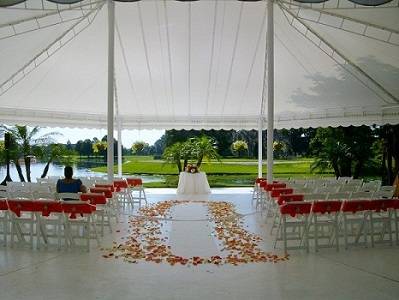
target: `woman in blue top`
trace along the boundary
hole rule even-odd
[[[79,179],[74,179],[72,178],[73,174],[73,168],[69,166],[65,166],[64,171],[65,179],[58,179],[56,187],[57,193],[76,193],[81,192],[85,193],[88,189],[83,185],[81,180]]]

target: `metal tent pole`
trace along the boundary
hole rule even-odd
[[[107,120],[107,168],[108,180],[112,181],[114,177],[114,172],[113,168],[114,164],[114,42],[115,20],[115,9],[113,0],[108,0],[107,4],[108,6],[108,97]]]
[[[268,0],[267,7],[267,35],[266,39],[267,41],[267,67],[268,93],[267,120],[267,181],[273,181],[273,141],[274,119],[274,37],[273,14],[273,0]]]
[[[118,123],[118,177],[122,177],[122,128],[121,121],[119,118]]]
[[[121,122],[119,118],[118,120],[118,154],[117,152],[118,158],[118,177],[122,177],[122,141],[121,126]]]
[[[263,124],[262,115],[259,119],[258,124],[258,178],[261,178],[263,174],[262,163],[263,165],[263,158],[262,160],[263,154],[263,139],[262,134]]]

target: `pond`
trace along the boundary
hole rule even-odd
[[[90,168],[99,165],[95,162],[80,162],[74,165],[73,164],[74,173],[74,177],[78,178],[92,176],[105,176],[105,173],[91,171]],[[31,166],[31,178],[32,182],[36,182],[36,178],[40,177],[46,164],[44,163],[33,163]],[[50,164],[49,170],[47,176],[63,176],[64,165],[56,164]],[[142,178],[144,182],[155,182],[164,181],[164,176],[158,175],[144,175],[137,174],[128,176],[134,177],[136,176]],[[19,181],[18,174],[15,167],[12,163],[10,166],[10,174],[13,181]],[[5,178],[6,174],[6,166],[0,166],[0,183]],[[22,167],[23,173],[25,177],[25,167],[23,164]]]

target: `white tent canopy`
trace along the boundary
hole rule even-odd
[[[124,129],[220,128],[257,129],[259,117],[267,123],[263,88],[266,52],[266,1],[198,1],[192,2],[144,0],[132,3],[115,2],[115,80],[116,92],[115,111]],[[399,122],[399,13],[398,0],[374,7],[358,5],[348,1],[331,0],[323,3],[309,4],[286,0],[278,0],[274,4],[275,106],[275,128],[283,128],[395,123]],[[54,126],[106,128],[107,122],[107,10],[106,1],[28,1],[0,1],[4,5],[19,2],[23,3],[0,8],[0,123]],[[65,5],[51,2],[74,3]]]

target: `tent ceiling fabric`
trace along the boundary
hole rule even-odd
[[[125,129],[142,128],[177,129],[202,128],[249,129],[258,128],[259,117],[266,122],[265,101],[262,96],[266,42],[266,1],[144,1],[116,1],[115,58],[116,111]],[[399,1],[333,0],[324,2],[279,0],[275,2],[275,128],[282,128],[399,123]],[[107,107],[107,10],[103,0],[63,1],[7,1],[1,2],[0,18],[0,123],[95,128],[105,128]],[[354,2],[368,5],[386,3],[376,7],[355,5]]]

